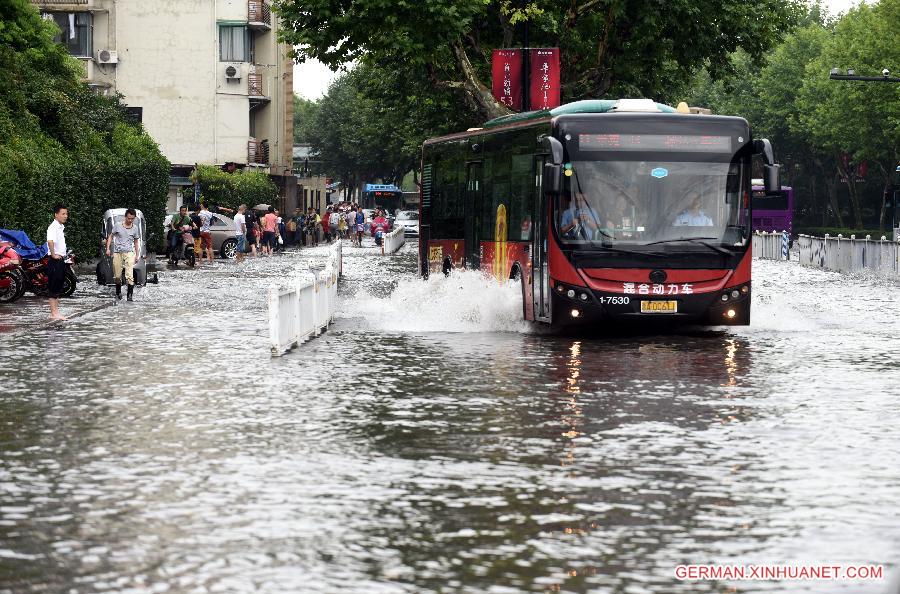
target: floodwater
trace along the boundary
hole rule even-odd
[[[263,260],[162,273],[159,285],[140,290],[136,301],[91,311],[63,324],[32,326],[0,335],[6,358],[0,370],[0,592],[332,593],[517,592],[677,593],[682,592],[890,592],[900,552],[900,296],[896,283],[800,268],[796,263],[754,262],[753,324],[748,328],[635,337],[569,337],[548,335],[520,322],[517,293],[469,273],[423,282],[414,277],[414,247],[388,258],[346,245],[340,311],[330,331],[279,359],[269,358],[265,287],[300,273],[324,248]],[[820,581],[677,580],[674,568],[682,564],[884,565],[883,579]],[[106,297],[84,277],[80,296],[101,301]],[[9,306],[0,312],[3,329],[16,325]]]

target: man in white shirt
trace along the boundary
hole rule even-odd
[[[47,265],[48,293],[50,308],[50,320],[64,320],[67,319],[58,312],[59,298],[63,290],[65,275],[65,258],[67,251],[64,233],[64,225],[67,221],[68,211],[66,206],[59,204],[54,207],[54,220],[47,228],[47,239],[49,260]]]
[[[238,209],[237,213],[234,217],[236,242],[237,242],[235,253],[236,253],[236,261],[239,263],[243,262],[246,249],[246,234],[247,230],[246,225],[246,218],[244,214],[247,207],[245,204],[241,204]]]

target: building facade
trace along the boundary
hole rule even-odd
[[[46,18],[54,20],[62,31],[59,39],[83,65],[85,82],[101,94],[120,93],[133,116],[140,120],[173,166],[168,208],[173,211],[180,203],[179,188],[191,185],[188,176],[196,163],[233,168],[256,168],[269,174],[280,190],[283,208],[296,204],[297,183],[292,170],[293,146],[293,70],[288,47],[277,40],[279,24],[266,0],[32,0]]]

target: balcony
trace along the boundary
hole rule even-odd
[[[260,140],[253,138],[251,138],[248,143],[248,165],[267,166],[269,165],[269,145],[268,140]]]
[[[269,4],[263,0],[248,0],[248,28],[258,30],[271,30],[271,8]]]
[[[269,103],[271,100],[266,91],[264,84],[264,79],[263,74],[255,72],[248,74],[248,92],[251,109]]]

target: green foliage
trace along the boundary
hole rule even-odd
[[[115,207],[134,207],[142,210],[147,218],[153,246],[161,239],[153,232],[162,225],[169,178],[169,164],[150,137],[139,127],[128,123],[119,98],[107,98],[95,94],[79,81],[79,64],[66,53],[64,46],[53,43],[56,26],[41,19],[37,11],[25,0],[7,0],[0,4],[0,226],[25,230],[38,244],[42,242],[47,226],[52,219],[52,204],[61,203],[69,205],[70,217],[67,227],[67,243],[82,255],[91,256],[98,252],[97,233],[104,210]]]
[[[331,176],[347,183],[382,180],[399,183],[405,174],[416,166],[421,144],[426,138],[466,128],[475,123],[455,109],[455,91],[436,88],[428,82],[427,73],[420,67],[396,64],[375,65],[364,61],[357,68],[334,81],[325,97],[319,101],[310,125],[309,140],[322,159],[325,170]]]
[[[305,98],[294,95],[293,100],[294,143],[310,143],[318,103]]]
[[[836,20],[827,20],[818,5],[813,5],[799,27],[774,49],[764,67],[757,71],[749,57],[739,51],[730,56],[734,77],[715,82],[704,72],[696,78],[690,98],[692,104],[708,106],[716,113],[744,116],[753,126],[755,135],[771,139],[778,159],[784,164],[785,183],[795,188],[796,216],[809,224],[826,225],[831,217],[838,227],[845,228],[844,217],[850,217],[857,228],[875,224],[885,226],[883,193],[895,164],[900,160],[900,84],[829,80],[829,69],[854,67],[857,73],[879,76],[882,68],[900,63],[900,46],[896,42],[896,31],[900,29],[900,0],[883,0],[873,5],[861,5]],[[870,173],[865,184],[858,184],[842,165],[841,154],[848,154],[854,164],[867,159]]]
[[[242,203],[252,207],[260,203],[272,204],[277,196],[277,188],[268,175],[262,172],[239,170],[233,173],[229,173],[216,166],[206,165],[200,165],[192,172],[192,181],[200,184],[201,199],[212,205],[235,209]]]
[[[853,68],[860,74],[879,75],[885,66],[900,64],[900,44],[896,41],[900,26],[900,0],[881,0],[877,5],[862,4],[850,11],[836,23],[834,34],[830,36],[819,54],[809,62],[800,92],[801,123],[818,143],[830,149],[850,153],[856,161],[867,159],[875,161],[896,162],[900,152],[900,86],[893,84],[879,84],[829,80],[828,73],[831,67]]]
[[[277,0],[276,9],[289,27],[281,31],[282,40],[294,45],[297,59],[317,58],[333,68],[360,59],[380,64],[400,64],[427,72],[432,85],[462,89],[467,97],[457,100],[456,107],[484,118],[502,114],[504,110],[485,89],[489,86],[491,49],[518,46],[523,42],[524,24],[528,26],[531,47],[560,46],[564,101],[609,96],[643,96],[664,100],[672,98],[690,81],[695,70],[705,64],[714,79],[732,72],[728,55],[740,48],[757,62],[799,16],[800,0],[671,0],[662,4],[655,0],[547,0],[524,3],[499,0]]]

